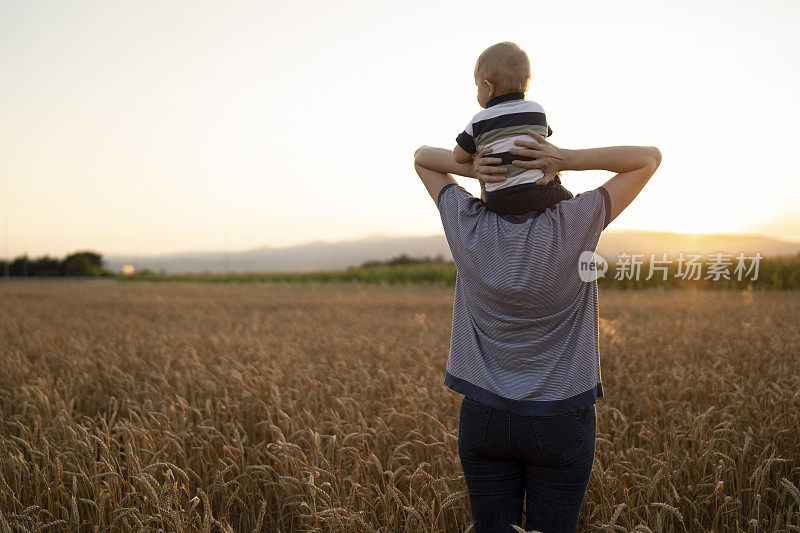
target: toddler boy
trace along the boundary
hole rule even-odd
[[[487,209],[502,214],[523,214],[532,211],[541,212],[559,202],[573,197],[572,193],[563,187],[558,176],[546,184],[535,183],[545,175],[540,169],[525,169],[511,165],[512,160],[531,160],[525,157],[508,153],[517,139],[532,140],[525,132],[530,129],[546,137],[552,134],[542,106],[524,97],[531,78],[529,57],[516,43],[502,42],[487,48],[478,58],[474,72],[478,103],[484,109],[476,114],[456,139],[457,145],[454,149],[454,157],[458,163],[470,163],[477,152],[484,148],[490,148],[491,152],[484,157],[501,158],[501,164],[507,168],[505,182],[481,184]]]

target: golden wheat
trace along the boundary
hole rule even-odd
[[[336,285],[253,285],[77,283],[63,282],[0,284],[0,530],[5,531],[458,531],[471,531],[469,500],[456,452],[459,396],[441,385],[448,348],[452,290],[441,287]],[[601,293],[601,357],[605,396],[598,403],[598,434],[595,464],[581,516],[580,531],[800,531],[800,297],[798,293],[605,292]]]

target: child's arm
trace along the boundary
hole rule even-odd
[[[473,134],[473,122],[475,121],[475,117],[473,117],[462,132],[456,137],[457,144],[453,150],[453,156],[456,163],[463,164],[471,164],[477,151]]]

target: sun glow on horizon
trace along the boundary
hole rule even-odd
[[[551,142],[569,148],[624,144],[657,145],[663,153],[662,165],[642,194],[608,230],[646,230],[679,233],[757,233],[800,242],[800,183],[793,157],[800,140],[796,124],[800,114],[800,71],[785,66],[800,63],[800,4],[786,1],[766,5],[710,1],[692,4],[619,2],[569,5],[507,4],[519,14],[499,29],[485,23],[485,6],[476,2],[383,4],[362,1],[345,7],[319,2],[274,5],[247,1],[224,7],[211,1],[136,6],[87,0],[69,4],[4,3],[0,20],[0,67],[5,77],[0,89],[0,186],[0,218],[9,218],[9,254],[58,255],[87,247],[111,255],[288,246],[309,241],[354,239],[369,233],[430,235],[442,232],[438,213],[412,169],[412,151],[421,144],[453,147],[455,136],[477,110],[472,76],[475,58],[487,45],[508,39],[519,43],[531,57],[533,76],[527,97],[543,104],[554,131]],[[603,184],[608,172],[565,173],[564,185],[575,193]],[[459,180],[474,195],[478,183]]]

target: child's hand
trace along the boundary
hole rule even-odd
[[[488,201],[486,194],[485,183],[483,180],[479,180],[481,189],[481,193],[480,197],[484,203],[487,203]]]

